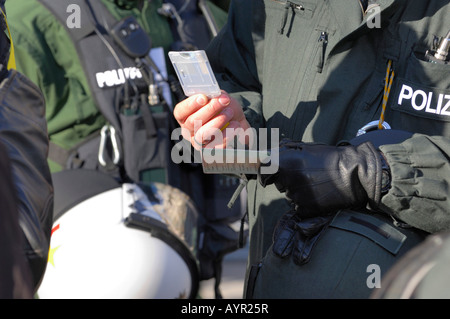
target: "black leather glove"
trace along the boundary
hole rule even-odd
[[[274,232],[273,239],[273,245],[272,250],[275,255],[281,258],[287,257],[291,255],[293,256],[293,261],[298,265],[305,264],[310,261],[312,250],[331,221],[334,216],[321,216],[305,219],[301,219],[297,210],[292,210],[281,217]]]
[[[259,174],[260,183],[264,186],[274,183],[280,192],[286,192],[286,197],[294,202],[296,206],[302,208],[299,212],[302,217],[307,217],[330,214],[339,209],[348,208],[358,208],[363,207],[368,203],[376,207],[380,201],[382,169],[380,157],[380,153],[375,149],[371,142],[366,142],[356,146],[351,145],[341,146],[331,146],[320,144],[311,144],[284,140],[280,143],[279,156],[279,168],[277,173],[268,175]]]

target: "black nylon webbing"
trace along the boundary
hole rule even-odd
[[[76,42],[81,39],[94,32],[95,28],[90,18],[90,13],[86,11],[86,7],[84,3],[79,5],[80,11],[80,20],[81,18],[80,28],[75,27],[71,28],[67,27],[66,29],[70,35],[74,42]],[[62,23],[67,25],[68,20],[73,11],[70,11],[71,6],[78,5],[72,0],[39,0],[42,4],[58,18]]]

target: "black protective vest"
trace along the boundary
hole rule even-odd
[[[148,89],[152,76],[150,68],[131,57],[116,43],[104,25],[111,28],[118,23],[100,1],[91,1],[89,5],[82,1],[78,3],[81,10],[81,21],[80,28],[66,28],[75,46],[86,74],[91,90],[97,106],[110,125],[102,129],[100,138],[89,139],[65,156],[60,156],[64,151],[59,149],[55,151],[55,144],[50,152],[50,156],[55,155],[60,158],[57,162],[65,162],[66,168],[75,168],[79,165],[84,168],[105,170],[109,172],[114,171],[125,179],[129,178],[134,181],[139,181],[141,173],[146,170],[158,168],[166,169],[169,164],[169,155],[170,131],[169,122],[170,112],[165,111],[152,112],[148,99]],[[53,1],[49,0],[40,0],[65,26],[67,15],[66,9],[71,4],[70,0]],[[162,104],[158,104],[159,110]]]

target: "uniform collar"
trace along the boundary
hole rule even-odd
[[[371,18],[370,11],[363,15],[359,1],[337,0],[329,2],[332,10],[335,14],[339,27],[342,31],[339,43],[359,37],[363,34],[369,32],[372,30],[366,20]],[[376,2],[379,7],[381,28],[384,24],[388,21],[383,21],[383,17],[390,17],[394,11],[405,4],[407,0],[377,0]]]
[[[330,5],[337,18],[340,29],[343,30],[343,35],[347,35],[361,28],[367,27],[366,23],[367,13],[365,16],[362,12],[362,7],[360,1],[339,0],[329,1]],[[379,0],[375,1],[368,1],[369,8],[372,8],[374,3],[380,7],[382,13],[384,11],[390,10],[398,4],[406,2],[405,0]]]

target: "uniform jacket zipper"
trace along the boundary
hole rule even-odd
[[[279,34],[283,34],[286,26],[289,10],[290,9],[293,11],[298,10],[302,10],[306,9],[302,5],[294,3],[290,1],[286,1],[284,8],[284,13],[281,21],[279,31],[278,29]]]
[[[322,73],[323,68],[325,59],[327,45],[328,43],[328,33],[324,31],[322,31],[318,40],[319,44],[319,54],[319,60],[317,66],[317,71],[318,73]]]

